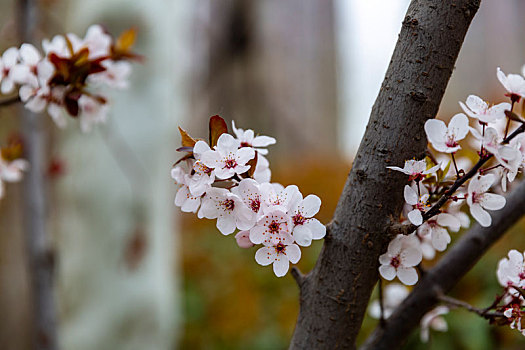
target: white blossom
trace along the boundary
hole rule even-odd
[[[263,155],[268,154],[268,150],[263,148],[276,143],[276,139],[272,137],[259,135],[255,136],[254,131],[250,129],[244,130],[240,128],[236,128],[234,120],[232,123],[232,128],[240,144],[240,147],[253,147],[258,152]]]
[[[88,132],[92,130],[93,125],[106,122],[107,118],[107,115],[109,111],[109,107],[107,103],[103,103],[87,95],[82,94],[78,101],[80,111],[79,115],[81,130],[83,132]]]
[[[414,236],[407,236],[399,235],[390,242],[386,253],[379,257],[379,261],[381,265],[379,268],[380,275],[387,280],[392,280],[397,276],[402,283],[406,285],[414,285],[418,279],[418,275],[414,266],[418,265],[422,259],[422,253],[420,249],[419,240]]]
[[[486,227],[490,226],[492,221],[490,214],[485,210],[498,210],[504,207],[506,202],[505,198],[503,196],[491,193],[486,193],[495,181],[495,175],[491,174],[488,174],[472,178],[468,186],[467,203],[469,205],[471,214],[481,226]]]
[[[249,170],[250,166],[245,164],[256,156],[253,148],[249,147],[243,147],[239,148],[239,141],[235,139],[230,134],[224,133],[219,137],[217,144],[216,149],[205,152],[202,156],[201,161],[208,167],[214,169],[215,175],[218,179],[226,179],[230,178],[236,174],[242,174]]]
[[[227,235],[233,233],[237,227],[240,230],[248,230],[253,226],[252,219],[252,212],[243,202],[240,197],[223,188],[212,188],[207,191],[205,196],[203,197],[201,207],[199,211],[199,216],[211,219],[217,219],[217,227],[222,234]]]
[[[326,233],[326,227],[316,219],[312,217],[317,214],[321,205],[321,201],[319,197],[315,195],[308,195],[303,199],[300,193],[288,212],[292,219],[293,223],[293,236],[297,244],[301,246],[310,246],[312,239],[322,239]]]
[[[497,77],[500,82],[507,91],[509,96],[515,95],[522,98],[525,94],[525,80],[522,76],[515,74],[511,74],[505,75],[501,70],[499,66],[497,69]]]
[[[427,206],[426,202],[427,203],[429,196],[428,194],[424,194],[420,197],[416,191],[410,185],[405,185],[404,190],[404,196],[406,203],[412,206],[412,210],[406,215],[411,223],[417,226],[421,225],[423,222],[422,212],[424,212]]]
[[[286,212],[277,209],[266,214],[258,220],[256,224],[250,231],[250,240],[255,244],[275,245],[281,241],[285,237],[290,237],[293,244],[293,237],[291,236],[293,224],[292,219],[288,216]]]
[[[447,213],[441,213],[433,217],[428,220],[420,226],[418,228],[418,236],[427,236],[431,238],[432,245],[436,250],[440,251],[444,251],[451,240],[449,233],[445,227],[448,227],[451,231],[455,232],[459,231],[461,224],[459,219],[452,215]]]
[[[525,271],[524,254],[518,251],[513,249],[508,252],[508,258],[503,258],[499,261],[497,271],[497,277],[499,282],[503,287],[507,288],[513,286],[519,287],[521,288],[525,287]],[[509,288],[509,293],[514,296],[519,296],[519,292],[513,288]]]
[[[274,245],[266,245],[256,251],[255,258],[256,262],[261,265],[266,266],[273,263],[273,270],[276,276],[279,277],[285,276],[289,269],[289,263],[295,264],[300,260],[301,254],[300,247],[293,243],[293,239],[288,235]]]
[[[489,107],[489,104],[477,96],[471,95],[467,97],[466,104],[460,101],[459,103],[464,112],[471,118],[477,119],[481,122],[486,123],[491,123],[503,118],[505,118],[505,110],[509,110],[510,112],[511,106],[509,103],[502,103]]]
[[[408,288],[401,284],[397,283],[391,283],[386,286],[383,291],[383,303],[384,319],[388,318],[393,312],[403,301],[409,294]],[[370,305],[369,309],[369,313],[371,317],[378,319],[381,317],[381,309],[379,300],[374,300]]]
[[[427,120],[424,127],[428,140],[438,152],[453,153],[457,151],[461,148],[458,142],[464,139],[468,133],[469,129],[469,125],[468,119],[462,112],[454,116],[447,127],[443,121],[435,119],[431,119]]]
[[[0,60],[0,82],[1,80],[0,89],[1,94],[7,94],[13,91],[15,87],[15,80],[13,75],[17,73],[16,70],[12,70],[18,62],[19,56],[19,52],[16,47],[12,47],[4,51]]]
[[[427,170],[427,165],[425,160],[415,161],[417,160],[406,160],[403,168],[398,167],[394,166],[389,166],[386,168],[394,170],[399,171],[409,176],[409,181],[414,180],[421,180],[425,178],[425,175],[434,173],[440,168],[441,164],[438,164],[432,167]]]

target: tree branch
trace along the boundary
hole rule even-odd
[[[440,301],[450,306],[458,308],[462,308],[468,311],[476,314],[484,318],[489,319],[496,317],[504,317],[504,314],[500,312],[490,312],[486,309],[482,309],[475,307],[468,303],[464,301],[453,298],[445,295],[442,295],[438,297]]]
[[[372,290],[378,279],[378,257],[386,250],[390,237],[385,233],[391,224],[391,218],[398,217],[404,201],[401,189],[406,182],[404,174],[392,174],[387,172],[386,166],[401,164],[407,159],[424,156],[427,146],[424,130],[425,121],[435,116],[469,25],[479,6],[480,0],[457,0],[453,1],[413,0],[408,9],[390,65],[371,114],[367,128],[334,215],[334,223],[315,267],[307,276],[301,292],[300,311],[290,349],[354,348],[356,337],[361,325]]]
[[[20,99],[18,95],[17,95],[15,96],[14,96],[6,98],[0,100],[0,107],[3,107],[10,106],[19,102],[20,102]]]
[[[439,302],[439,296],[451,290],[493,244],[512,226],[525,214],[525,180],[507,197],[507,203],[503,209],[492,213],[492,226],[485,228],[477,224],[468,231],[460,239],[438,263],[435,267],[428,271],[407,298],[387,320],[384,328],[377,327],[363,346],[361,350],[380,349],[392,349],[399,348],[413,329],[417,327],[423,315],[434,307]]]

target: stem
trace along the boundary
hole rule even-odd
[[[507,118],[507,122],[505,131],[505,135],[504,138],[506,138],[509,130],[511,120],[508,116]],[[512,99],[511,104],[511,110],[510,110],[512,113],[514,105],[516,100]]]
[[[503,313],[499,312],[490,312],[486,309],[481,309],[473,306],[464,301],[459,300],[445,295],[442,295],[437,298],[441,301],[451,306],[458,307],[462,308],[468,311],[476,314],[486,319],[490,319],[494,317],[504,317]]]
[[[454,151],[452,154],[451,152],[451,155],[454,166],[458,180],[460,177],[459,171],[458,169],[454,155]]]
[[[31,278],[32,300],[34,313],[33,318],[33,349],[40,350],[54,350],[58,348],[57,341],[55,297],[54,292],[54,255],[50,245],[47,227],[47,213],[46,182],[45,171],[47,167],[46,151],[47,147],[47,137],[43,123],[44,118],[25,109],[21,109],[22,129],[24,136],[26,158],[31,166],[25,177],[23,199],[23,212],[25,216],[25,234],[29,273]],[[32,42],[34,30],[37,22],[37,9],[35,0],[17,0],[18,34],[21,42]]]
[[[18,95],[6,98],[0,100],[0,107],[5,107],[10,106],[19,102],[20,102],[20,99]]]
[[[482,125],[482,137],[481,144],[480,155],[483,155],[484,153],[484,147],[483,140],[485,132],[485,128],[487,124],[482,122],[479,123]]]

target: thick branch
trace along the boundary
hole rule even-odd
[[[457,0],[453,1],[413,0],[409,6],[389,68],[372,111],[366,131],[335,213],[330,236],[325,240],[325,244],[315,267],[306,277],[302,286],[300,312],[290,349],[353,348],[372,290],[378,279],[378,258],[386,249],[390,235],[385,234],[393,219],[399,215],[403,204],[402,189],[407,179],[404,175],[387,173],[386,166],[403,164],[406,159],[424,156],[426,148],[424,125],[425,121],[435,116],[469,25],[479,6],[480,0]]]
[[[492,213],[493,222],[490,227],[485,228],[477,224],[466,233],[462,237],[438,263],[435,267],[428,271],[408,297],[389,318],[384,326],[376,328],[361,350],[376,349],[394,349],[400,347],[413,329],[417,327],[422,316],[433,308],[439,302],[439,295],[446,293],[451,290],[493,244],[513,225],[525,214],[525,182],[522,182],[507,198],[507,204],[502,210]]]

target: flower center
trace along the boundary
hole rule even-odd
[[[232,169],[230,168],[235,168],[237,165],[237,163],[235,159],[227,159],[225,162],[225,168]]]
[[[398,256],[394,256],[396,257],[392,257],[390,264],[395,268],[398,268],[400,266],[401,262]]]
[[[275,249],[278,254],[279,253],[284,253],[286,247],[285,246],[285,245],[280,242],[275,246]]]
[[[458,146],[458,144],[455,140],[453,136],[449,136],[447,140],[446,145],[448,147],[454,147]]]
[[[260,208],[260,201],[259,199],[255,199],[250,201],[250,207],[254,212],[258,212]]]
[[[272,233],[278,233],[280,228],[280,224],[275,221],[273,221],[269,224],[268,228],[271,234]]]
[[[252,147],[252,145],[245,141],[244,141],[240,143],[240,147]]]
[[[227,199],[222,202],[222,204],[226,210],[232,211],[234,209],[235,205],[234,200],[232,199]]]
[[[306,220],[306,218],[300,213],[299,213],[294,216],[293,215],[293,219],[294,225],[303,225]]]

